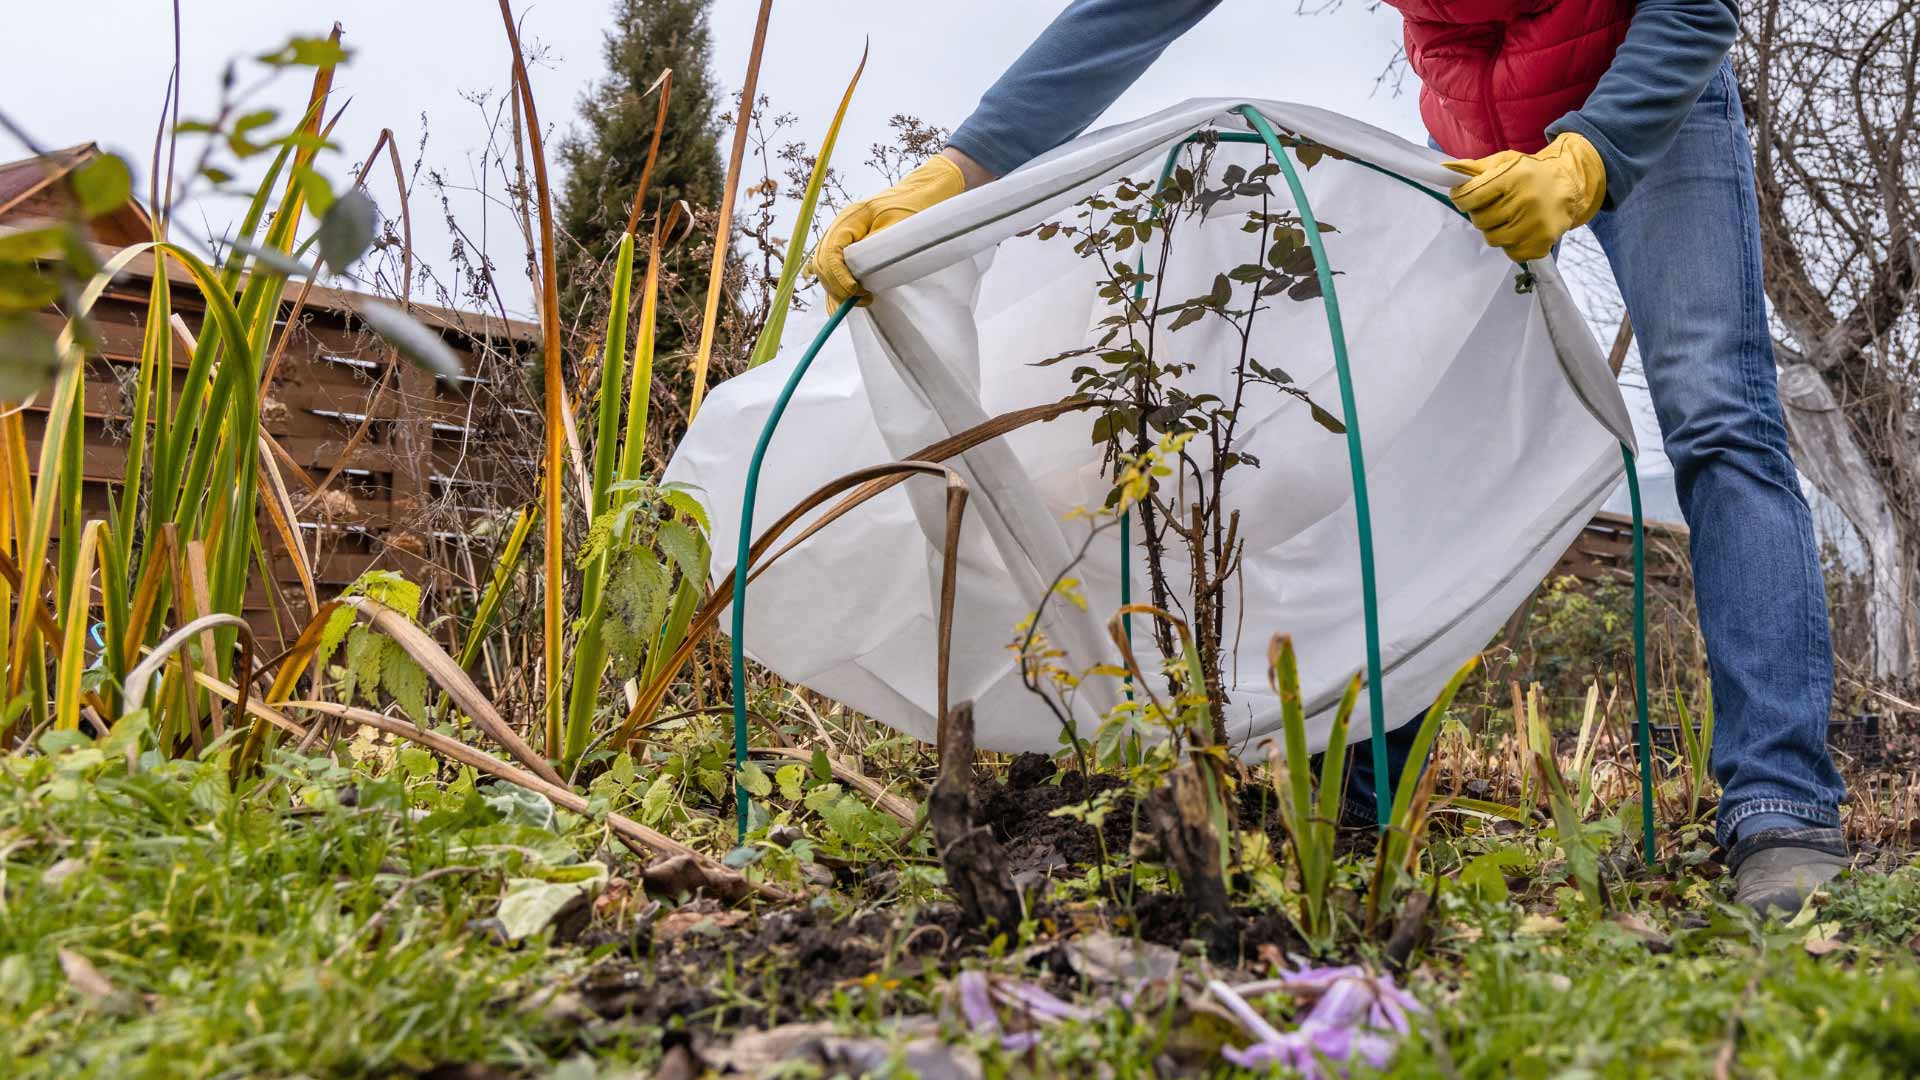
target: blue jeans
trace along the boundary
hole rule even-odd
[[[1806,826],[1835,827],[1845,790],[1825,745],[1834,676],[1825,593],[1811,517],[1789,454],[1763,292],[1757,206],[1750,147],[1729,63],[1711,80],[1668,151],[1621,205],[1598,215],[1590,224],[1609,261],[1633,324],[1683,514],[1689,527],[1697,609],[1710,669],[1716,720],[1711,766],[1722,791],[1715,838],[1729,849],[1741,820],[1758,815],[1791,818]],[[1373,806],[1373,774],[1367,753],[1356,752],[1347,794],[1348,808]],[[1409,723],[1389,735],[1389,762],[1397,776],[1417,726]]]

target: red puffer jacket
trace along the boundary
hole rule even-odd
[[[1410,66],[1422,82],[1421,112],[1429,131],[1444,150],[1457,157],[1482,157],[1508,148],[1533,153],[1547,145],[1546,126],[1584,104],[1625,38],[1636,0],[1386,0],[1404,15],[1406,51]]]

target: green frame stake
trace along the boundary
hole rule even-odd
[[[1646,864],[1650,866],[1656,862],[1653,786],[1646,649],[1645,544],[1641,496],[1635,454],[1624,443],[1621,447],[1629,494],[1633,523],[1634,664],[1636,696],[1636,742],[1641,781],[1641,804],[1643,824],[1643,854]]]
[[[1371,755],[1377,781],[1387,775],[1381,650],[1372,525],[1362,442],[1345,335],[1332,271],[1307,194],[1279,136],[1255,106],[1246,103],[1235,109],[1255,130],[1191,135],[1170,150],[1161,174],[1161,185],[1170,176],[1182,147],[1201,137],[1236,143],[1264,143],[1280,168],[1298,210],[1316,266],[1340,389],[1355,504],[1365,631]],[[820,350],[857,302],[851,298],[839,304],[800,358],[765,423],[749,465],[744,492],[733,587],[731,656],[738,833],[744,842],[751,798],[737,778],[746,761],[749,740],[745,704],[744,630],[747,581],[755,500],[762,461],[788,402]],[[1646,665],[1645,562],[1644,525],[1635,455],[1624,442],[1621,448],[1633,517],[1635,686],[1637,695],[1636,736],[1640,772],[1644,859],[1651,865],[1656,857],[1653,805],[1653,775]],[[1131,604],[1131,516],[1123,512],[1121,528],[1121,605]],[[1344,155],[1341,159],[1403,182],[1459,213],[1447,197],[1407,177],[1358,158]],[[1376,782],[1376,811],[1382,832],[1390,822],[1391,803],[1383,782]],[[1127,641],[1132,641],[1131,616],[1125,622]],[[1138,285],[1135,299],[1143,295],[1143,285]],[[1139,261],[1144,273],[1145,253]]]
[[[1269,122],[1252,105],[1244,105],[1238,110],[1256,130],[1280,167],[1296,205],[1313,256],[1329,331],[1342,403],[1358,535],[1371,732],[1370,740],[1378,824],[1384,833],[1392,817],[1385,735],[1382,665],[1371,515],[1361,435],[1345,337],[1333,274],[1321,239],[1317,222],[1297,172]]]
[[[858,302],[850,296],[833,311],[800,358],[776,400],[758,438],[746,476],[734,570],[731,622],[730,662],[733,726],[733,750],[738,839],[744,843],[748,827],[750,796],[740,780],[749,749],[744,646],[745,613],[755,505],[761,467],[772,438],[790,400],[824,344]]]

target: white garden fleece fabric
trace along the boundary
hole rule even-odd
[[[1338,230],[1324,235],[1347,335],[1374,519],[1387,728],[1412,720],[1457,667],[1486,643],[1617,485],[1633,428],[1602,353],[1549,260],[1532,264],[1532,291],[1516,290],[1517,268],[1447,206],[1402,181],[1330,156],[1301,174],[1315,215]],[[1100,267],[1063,243],[1015,234],[1073,214],[1072,203],[1124,176],[1150,184],[1170,149],[1198,130],[1249,131],[1238,98],[1196,100],[1076,139],[1003,179],[943,203],[850,248],[849,264],[875,295],[824,347],[789,406],[764,462],[755,519],[762,530],[806,494],[845,472],[893,460],[1008,411],[1058,400],[1071,393],[1070,364],[1033,365],[1098,338]],[[1237,753],[1258,758],[1281,724],[1265,661],[1273,634],[1292,634],[1298,652],[1313,749],[1323,749],[1341,689],[1366,664],[1355,513],[1345,440],[1311,420],[1305,403],[1264,386],[1249,391],[1237,442],[1262,464],[1229,472],[1225,501],[1240,510],[1246,557],[1228,609],[1228,728]],[[750,585],[745,650],[769,669],[926,741],[935,737],[935,627],[945,513],[942,481],[915,477],[823,529]],[[1058,721],[1021,683],[1009,643],[1087,535],[1073,508],[1101,506],[1109,487],[1087,413],[1072,413],[978,447],[956,463],[972,489],[961,545],[951,698],[973,701],[979,746],[1002,751],[1058,749]],[[790,334],[777,360],[715,388],[674,458],[666,478],[694,485],[712,514],[715,581],[732,567],[746,470],[757,435],[807,343]],[[1456,179],[1436,152],[1324,109],[1252,100],[1274,126],[1444,193]],[[1119,660],[1105,625],[1121,601],[1119,532],[1109,529],[1074,570],[1088,607],[1052,601],[1042,624],[1076,670]],[[1277,298],[1256,319],[1251,355],[1288,373],[1330,412],[1341,406],[1323,305]],[[1238,198],[1178,227],[1164,297],[1204,295],[1217,273],[1249,260],[1243,217],[1259,200]],[[1239,341],[1212,317],[1155,343],[1201,361],[1186,388],[1217,393],[1229,383]],[[1114,679],[1086,679],[1073,706],[1080,733],[1090,735],[1125,690]],[[1262,145],[1220,145],[1213,170],[1267,160]],[[1136,602],[1149,597],[1137,522],[1132,574]],[[1371,726],[1363,694],[1350,738],[1364,740]],[[1272,212],[1292,207],[1282,177],[1273,177]]]

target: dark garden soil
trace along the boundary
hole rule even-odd
[[[604,1019],[626,1019],[670,1029],[695,1024],[706,1030],[769,1026],[816,1014],[832,1004],[834,994],[883,976],[956,970],[962,962],[1006,947],[1004,935],[966,928],[957,907],[938,902],[905,917],[888,912],[890,896],[879,895],[872,909],[851,919],[813,908],[786,907],[749,915],[702,900],[630,928],[595,926],[580,936],[580,945],[616,944],[619,948],[579,986],[587,1007]],[[1005,782],[985,778],[974,786],[974,819],[992,830],[1023,893],[1036,897],[1049,878],[1081,876],[1096,865],[1125,866],[1134,841],[1133,799],[1119,796],[1102,829],[1053,812],[1122,786],[1112,777],[1055,772],[1048,761],[1034,754],[1016,761]],[[1189,938],[1195,920],[1177,895],[1142,891],[1125,904],[1101,898],[1075,904],[1033,901],[1034,945],[1023,954],[1036,979],[1073,979],[1073,970],[1058,945],[1081,934],[1109,932],[1178,951],[1205,951]],[[1210,959],[1218,968],[1250,968],[1302,947],[1294,928],[1283,914],[1238,909],[1226,936],[1233,947],[1216,949]],[[1256,796],[1243,809],[1243,823],[1272,815]],[[1276,843],[1281,841],[1277,819],[1270,823]]]
[[[669,1045],[710,1048],[738,1032],[770,1029],[843,1011],[867,991],[915,981],[934,987],[964,967],[1006,954],[1012,934],[970,928],[952,903],[910,905],[901,901],[899,865],[837,866],[838,888],[862,904],[857,914],[816,906],[791,906],[748,912],[700,899],[662,912],[650,908],[620,924],[596,921],[574,944],[616,946],[576,988],[586,1009],[604,1021],[660,1029]],[[1161,858],[1135,830],[1146,825],[1119,778],[1059,771],[1045,756],[1023,754],[998,777],[980,777],[972,787],[972,819],[991,832],[1029,906],[1029,945],[1012,956],[1025,977],[1070,999],[1086,982],[1076,943],[1103,936],[1138,943],[1129,947],[1206,957],[1215,971],[1264,971],[1308,952],[1288,917],[1270,910],[1235,909],[1231,925],[1208,946],[1192,939],[1197,922],[1180,895],[1157,888],[1128,895],[1124,867]],[[1636,882],[1646,899],[1683,905],[1682,884],[1719,873],[1717,865],[1644,867],[1627,851],[1607,867],[1614,879]],[[1854,754],[1850,776],[1908,774],[1920,759],[1920,740],[1876,740]],[[1240,828],[1264,831],[1277,848],[1287,843],[1270,787],[1248,784],[1238,810]],[[1892,869],[1910,859],[1911,837],[1883,834],[1879,841],[1854,837],[1862,866]],[[1372,829],[1341,829],[1342,854],[1368,858],[1375,836]],[[1074,904],[1034,898],[1050,893],[1049,883],[1080,878],[1089,898]],[[1060,811],[1109,795],[1101,828]],[[925,1014],[941,1013],[946,999],[935,993],[924,1001]],[[1334,963],[1360,960],[1359,941],[1346,954],[1320,958]],[[1109,880],[1087,877],[1094,867],[1123,868]],[[1389,943],[1384,954],[1396,965],[1402,958]]]
[[[971,944],[960,930],[958,909],[938,904],[908,921],[875,911],[850,919],[805,908],[783,908],[738,921],[723,909],[685,914],[704,916],[666,942],[648,941],[645,926],[632,954],[601,965],[580,987],[590,1008],[604,1018],[626,1017],[667,1027],[697,1018],[703,1024],[763,1026],[795,1019],[828,1003],[834,991],[886,970],[917,967],[915,960],[940,962],[944,952]]]

